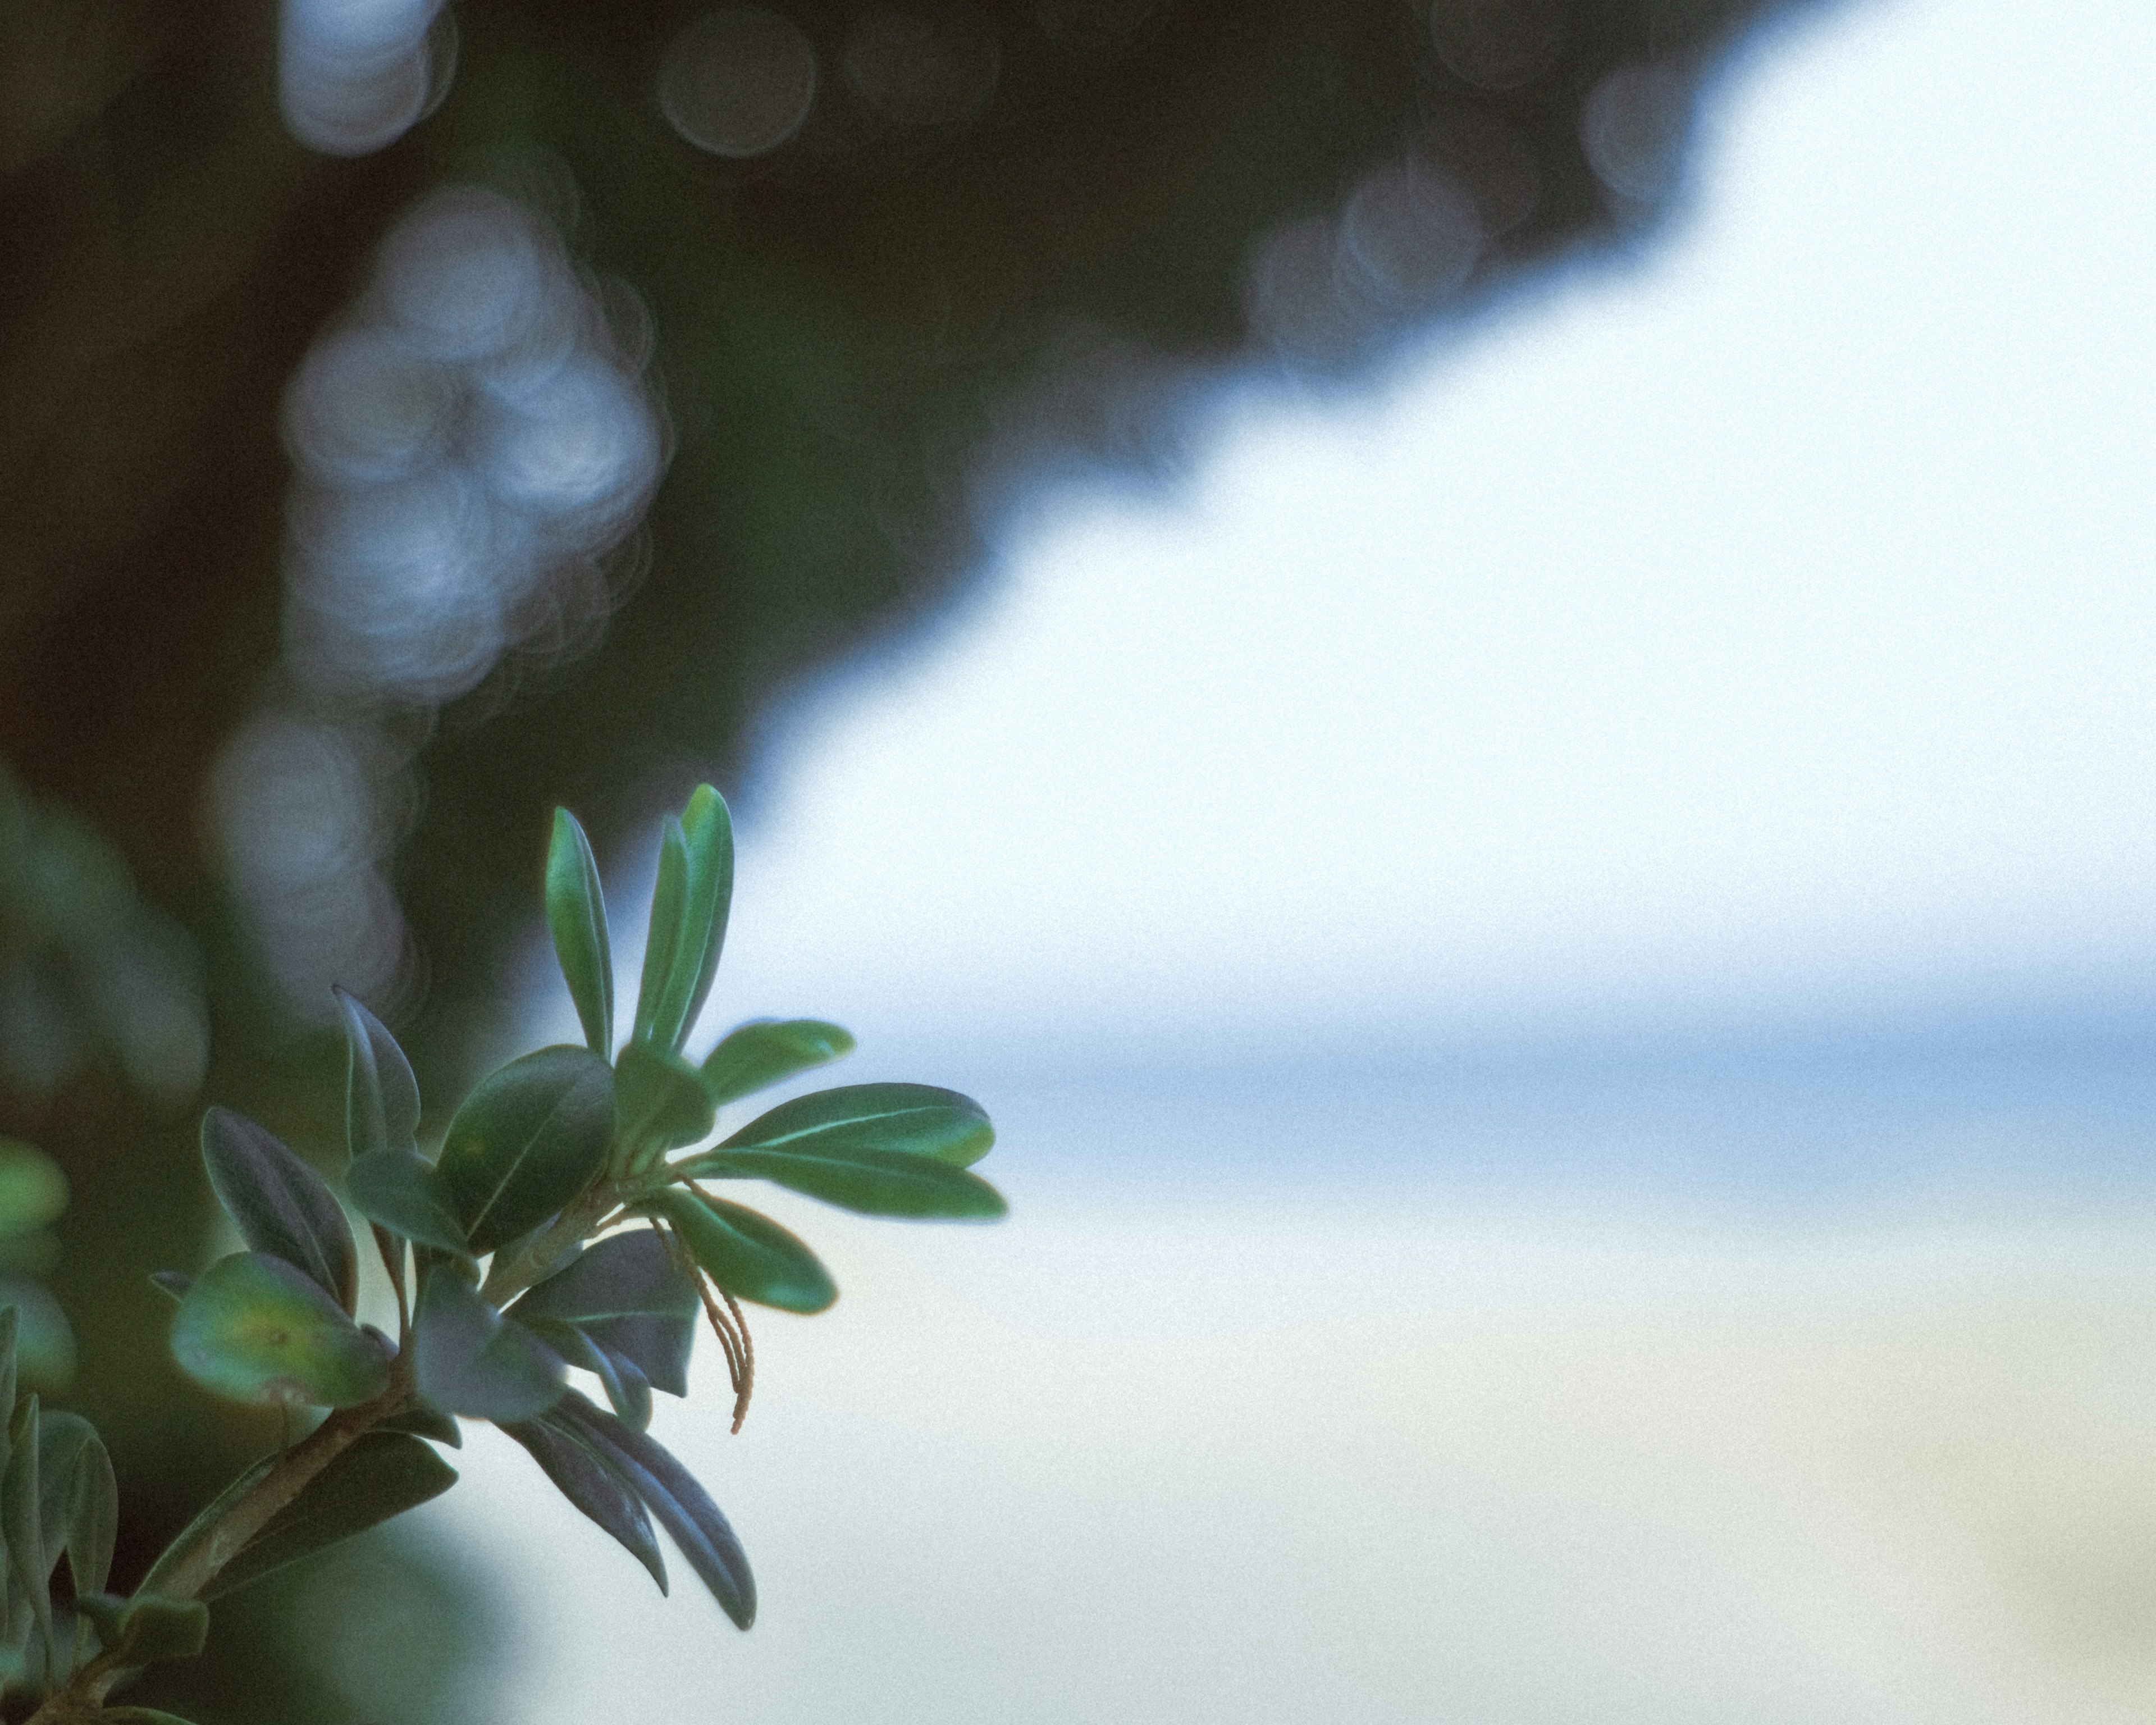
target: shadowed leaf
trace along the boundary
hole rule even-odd
[[[278,1512],[203,1590],[204,1599],[214,1599],[304,1557],[352,1537],[434,1498],[455,1483],[459,1476],[424,1440],[407,1434],[378,1430],[364,1433],[336,1458],[294,1501]]]
[[[668,1151],[693,1143],[712,1131],[716,1109],[696,1067],[677,1054],[658,1045],[633,1041],[625,1046],[616,1065],[615,1102],[617,1132],[621,1141],[634,1147]]]
[[[354,1243],[341,1208],[323,1178],[264,1127],[231,1110],[212,1106],[204,1116],[201,1130],[202,1153],[215,1194],[251,1249],[283,1260],[311,1277],[348,1312],[356,1307],[357,1262]]]
[[[755,1020],[740,1026],[726,1036],[706,1056],[701,1069],[704,1082],[716,1105],[721,1106],[851,1052],[856,1040],[839,1025],[803,1019],[787,1020]]]
[[[426,1400],[444,1413],[499,1420],[528,1420],[546,1410],[562,1394],[562,1360],[521,1326],[505,1322],[499,1312],[445,1267],[438,1266],[427,1276],[414,1319],[413,1352],[418,1389]]]
[[[572,1504],[631,1553],[647,1569],[663,1595],[669,1590],[663,1557],[644,1504],[611,1462],[551,1416],[539,1421],[506,1424],[501,1429],[526,1450],[556,1486]]]
[[[332,989],[344,1024],[349,1055],[346,1105],[347,1142],[351,1157],[356,1158],[386,1149],[413,1148],[421,1116],[420,1097],[408,1061],[392,1034],[360,1001],[340,987]]]
[[[472,1256],[449,1186],[434,1167],[413,1151],[393,1147],[357,1157],[346,1169],[346,1186],[354,1206],[372,1222],[410,1240],[467,1257]]]
[[[813,1313],[827,1308],[837,1298],[837,1290],[827,1271],[803,1242],[776,1223],[751,1209],[721,1199],[703,1199],[678,1186],[653,1194],[640,1201],[672,1224],[701,1268],[721,1287],[740,1298],[799,1313]]]
[[[174,1321],[171,1343],[173,1357],[191,1378],[215,1394],[256,1404],[301,1404],[346,1408],[372,1399],[388,1385],[388,1363],[379,1347],[315,1282],[281,1259],[256,1251],[233,1255],[212,1266],[192,1284]]]
[[[379,1422],[379,1429],[410,1434],[455,1448],[462,1447],[461,1430],[455,1418],[424,1404],[417,1404]]]
[[[11,1593],[27,1601],[41,1631],[50,1640],[52,1630],[49,1577],[52,1565],[44,1539],[41,1511],[40,1413],[38,1398],[33,1393],[17,1404],[8,1426],[9,1452],[4,1473],[0,1475],[0,1533],[4,1533]]]
[[[520,1321],[546,1320],[576,1327],[603,1349],[629,1360],[652,1386],[679,1397],[687,1394],[685,1371],[699,1309],[697,1293],[654,1230],[641,1228],[608,1236],[598,1241],[559,1272],[531,1288],[509,1312]]]
[[[671,1455],[644,1433],[633,1430],[572,1390],[562,1401],[554,1423],[576,1434],[613,1465],[665,1529],[731,1620],[744,1630],[752,1624],[756,1610],[755,1584],[745,1555],[725,1517],[700,1485]]]
[[[545,911],[557,959],[592,1052],[604,1059],[613,1051],[613,979],[604,900],[595,860],[583,829],[566,809],[556,809],[545,876]]]
[[[613,1130],[613,1071],[588,1050],[564,1045],[544,1049],[512,1061],[480,1082],[455,1113],[444,1141],[438,1168],[474,1253],[483,1255],[539,1225],[580,1194],[601,1170]]]
[[[78,1607],[96,1628],[103,1648],[125,1666],[197,1656],[206,1642],[210,1615],[205,1604],[197,1600],[181,1600],[149,1591],[140,1591],[126,1599],[95,1593],[78,1600]],[[93,1717],[107,1718],[148,1711],[121,1709]]]

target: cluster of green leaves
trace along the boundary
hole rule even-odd
[[[389,1031],[357,999],[338,993],[350,1053],[345,1196],[368,1224],[397,1301],[396,1337],[360,1319],[358,1253],[343,1204],[324,1178],[256,1122],[217,1107],[204,1117],[201,1147],[213,1187],[245,1244],[198,1275],[156,1278],[179,1301],[171,1344],[180,1367],[206,1389],[240,1402],[330,1412],[307,1441],[244,1478],[160,1559],[149,1580],[203,1599],[434,1496],[456,1477],[429,1445],[458,1445],[459,1418],[490,1420],[526,1449],[562,1493],[667,1586],[655,1522],[738,1626],[753,1620],[755,1584],[738,1540],[701,1486],[648,1434],[654,1390],[681,1397],[700,1307],[723,1348],[741,1418],[753,1368],[742,1301],[814,1313],[837,1297],[832,1276],[804,1243],[763,1214],[706,1191],[706,1183],[760,1179],[869,1215],[981,1219],[1003,1214],[1002,1197],[970,1170],[994,1138],[979,1106],[955,1092],[920,1085],[870,1084],[822,1091],[781,1104],[712,1144],[721,1108],[850,1051],[850,1035],[820,1020],[752,1021],[727,1034],[700,1065],[680,1051],[713,983],[731,898],[734,846],[725,803],[705,786],[665,824],[633,1029],[617,1054],[608,918],[591,848],[573,818],[558,810],[546,871],[547,920],[587,1041],[525,1054],[481,1080],[454,1111],[432,1159],[421,1148],[421,1101],[410,1065]],[[209,1545],[244,1501],[290,1486],[288,1501],[227,1560]],[[592,1374],[605,1406],[570,1386],[571,1368]],[[331,1458],[294,1486],[312,1445]]]

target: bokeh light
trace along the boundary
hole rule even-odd
[[[674,39],[662,59],[658,82],[659,105],[669,122],[685,141],[712,154],[740,160],[763,155],[783,146],[799,131],[813,107],[819,76],[815,46],[797,24],[761,7],[733,7],[716,11],[690,24]]]
[[[296,138],[314,149],[342,157],[367,154],[394,141],[434,107],[446,93],[456,56],[454,23],[439,0],[283,0],[279,36],[279,97],[285,124]]]

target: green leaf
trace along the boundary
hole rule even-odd
[[[124,1600],[108,1594],[95,1594],[78,1599],[78,1608],[95,1624],[104,1649],[120,1666],[131,1667],[198,1656],[206,1642],[209,1618],[207,1605],[198,1600],[182,1600],[146,1590]],[[103,1719],[150,1712],[144,1709],[121,1709],[94,1716]]]
[[[775,1222],[745,1207],[720,1199],[705,1199],[675,1186],[647,1195],[639,1202],[671,1223],[699,1265],[715,1282],[739,1298],[799,1313],[814,1313],[829,1307],[838,1294],[828,1272],[804,1244]]]
[[[93,1435],[92,1440],[77,1454],[65,1507],[65,1546],[76,1594],[100,1591],[106,1586],[116,1544],[119,1501],[116,1478],[105,1445]]]
[[[439,1166],[474,1253],[485,1254],[538,1225],[581,1194],[603,1165],[613,1128],[613,1072],[606,1062],[583,1049],[562,1045],[542,1050],[512,1061],[486,1078],[472,1091],[450,1122]]]
[[[525,1294],[506,1315],[525,1323],[553,1322],[573,1327],[608,1352],[628,1359],[652,1385],[677,1397],[687,1394],[685,1371],[700,1304],[694,1284],[676,1263],[657,1231],[646,1227],[608,1235]]]
[[[47,1410],[42,1414],[39,1431],[40,1535],[49,1566],[56,1565],[60,1556],[69,1548],[72,1527],[69,1510],[80,1467],[87,1451],[103,1449],[95,1428],[83,1417],[64,1410]]]
[[[390,1368],[379,1343],[367,1336],[315,1282],[281,1259],[259,1252],[244,1252],[220,1260],[198,1278],[182,1303],[172,1332],[172,1353],[183,1371],[203,1388],[230,1399],[259,1404],[354,1406],[376,1398],[387,1386]]]
[[[692,1144],[712,1131],[716,1109],[696,1067],[678,1054],[659,1045],[633,1040],[624,1047],[616,1065],[614,1100],[617,1139],[634,1152],[653,1149],[663,1152]]]
[[[422,1112],[418,1091],[408,1060],[388,1029],[356,998],[340,987],[332,988],[344,1024],[349,1053],[346,1106],[347,1143],[353,1159],[386,1149],[413,1149]]]
[[[232,1507],[254,1488],[277,1465],[281,1456],[275,1453],[259,1458],[234,1479],[192,1519],[157,1557],[139,1585],[137,1594],[154,1594],[213,1536]]]
[[[444,1413],[498,1420],[528,1420],[547,1410],[563,1392],[563,1363],[558,1356],[520,1325],[505,1322],[498,1312],[444,1266],[437,1266],[427,1276],[414,1317],[413,1355],[418,1390],[427,1401]]]
[[[705,1004],[721,951],[732,888],[734,850],[730,815],[723,800],[711,786],[701,785],[690,797],[678,821],[670,817],[664,831],[636,1019],[635,1038],[678,1050]]]
[[[28,1143],[12,1137],[0,1137],[0,1236],[28,1233],[49,1224],[64,1211],[69,1198],[65,1174],[50,1157]]]
[[[663,1596],[669,1591],[664,1561],[644,1505],[612,1462],[552,1416],[539,1420],[505,1425],[501,1429],[525,1448],[569,1502],[629,1551],[649,1571]]]
[[[12,1414],[18,1396],[18,1354],[21,1324],[20,1309],[12,1305],[0,1310],[0,1425]],[[0,1440],[0,1469],[3,1471],[8,1459],[4,1440]]]
[[[966,1168],[984,1157],[994,1142],[993,1128],[978,1104],[956,1091],[916,1084],[877,1083],[834,1088],[795,1098],[766,1112],[725,1140],[714,1151],[679,1164],[692,1178],[701,1178],[713,1155],[739,1151],[782,1151],[796,1155],[845,1156],[858,1149],[891,1151]]]
[[[568,1365],[592,1372],[600,1382],[616,1414],[639,1430],[649,1427],[652,1410],[651,1384],[638,1368],[628,1359],[598,1345],[586,1332],[571,1325],[541,1318],[519,1317],[516,1319],[561,1356]]]
[[[568,987],[591,1051],[603,1059],[613,1051],[613,978],[603,894],[593,850],[582,827],[566,809],[557,808],[546,868],[545,899],[547,918],[562,973]]]
[[[212,1106],[204,1115],[200,1134],[203,1157],[215,1194],[251,1249],[281,1259],[311,1277],[348,1312],[356,1308],[357,1260],[351,1231],[335,1195],[320,1175],[260,1125],[230,1110]]]
[[[34,1394],[24,1397],[15,1408],[8,1429],[9,1452],[4,1475],[0,1475],[0,1533],[5,1533],[9,1582],[29,1604],[33,1615],[49,1645],[53,1640],[49,1577],[52,1567],[43,1535],[38,1399]]]
[[[177,1302],[183,1301],[195,1279],[192,1276],[178,1271],[163,1270],[151,1272],[148,1278],[151,1283]]]
[[[701,1069],[704,1082],[715,1103],[721,1106],[851,1052],[856,1040],[840,1026],[823,1021],[802,1019],[788,1020],[755,1020],[741,1025],[722,1040],[706,1058]]]
[[[393,1147],[372,1152],[352,1160],[346,1173],[346,1189],[355,1207],[372,1222],[402,1237],[467,1258],[473,1255],[456,1212],[456,1199],[439,1172],[413,1151]]]
[[[372,1430],[355,1440],[295,1500],[279,1511],[203,1590],[204,1599],[215,1599],[290,1563],[379,1524],[438,1496],[456,1482],[458,1476],[425,1441],[407,1434]]]
[[[725,1517],[694,1477],[656,1441],[598,1409],[572,1390],[564,1396],[553,1423],[573,1434],[610,1463],[657,1518],[732,1620],[743,1630],[752,1625],[756,1612],[756,1587],[745,1553]]]
[[[74,1374],[76,1344],[66,1317],[49,1292],[37,1282],[17,1275],[0,1273],[0,1307],[16,1309],[20,1321],[16,1348],[16,1367],[22,1382],[54,1391],[64,1386]],[[11,1404],[0,1402],[0,1412]]]
[[[803,1149],[723,1151],[700,1159],[699,1175],[709,1178],[758,1178],[860,1214],[914,1219],[985,1219],[1004,1216],[1008,1206],[997,1189],[972,1173],[934,1158],[894,1150],[811,1142]]]

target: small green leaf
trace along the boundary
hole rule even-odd
[[[474,1253],[484,1255],[542,1223],[582,1194],[604,1163],[613,1128],[613,1073],[606,1062],[583,1049],[563,1045],[544,1049],[512,1061],[480,1082],[455,1113],[446,1135],[439,1167]]]
[[[286,1261],[314,1280],[348,1312],[356,1308],[357,1265],[355,1246],[342,1209],[322,1178],[264,1127],[233,1111],[213,1106],[206,1112],[201,1127],[201,1151],[215,1194],[250,1247]]]
[[[326,1467],[297,1498],[278,1512],[203,1590],[204,1599],[215,1599],[291,1563],[368,1529],[439,1495],[455,1482],[459,1476],[424,1442],[413,1435],[375,1430],[363,1434]]]
[[[521,1325],[505,1322],[499,1312],[445,1267],[439,1266],[427,1276],[414,1318],[413,1354],[418,1389],[429,1403],[445,1413],[496,1420],[528,1420],[547,1410],[563,1392],[563,1366],[561,1358]]]
[[[661,851],[636,1019],[634,1038],[678,1050],[706,999],[723,944],[732,887],[734,851],[731,819],[724,801],[710,785],[702,785],[692,794],[678,820],[670,817],[662,832]]]
[[[701,1178],[711,1154],[742,1151],[780,1151],[799,1155],[847,1155],[858,1149],[891,1151],[966,1168],[984,1157],[994,1142],[993,1128],[978,1104],[956,1091],[915,1084],[880,1083],[840,1087],[812,1093],[780,1104],[734,1133],[706,1156],[689,1158],[679,1166],[692,1178]]]
[[[828,1308],[838,1296],[828,1271],[803,1243],[776,1223],[754,1211],[725,1200],[704,1199],[675,1186],[649,1194],[639,1202],[672,1224],[699,1265],[715,1282],[739,1298],[798,1313],[813,1313]]]
[[[40,1538],[49,1565],[54,1565],[69,1546],[70,1530],[69,1507],[74,1486],[78,1466],[87,1450],[103,1448],[95,1428],[84,1417],[63,1410],[45,1410],[41,1416],[39,1434]]]
[[[349,1053],[346,1106],[347,1143],[353,1159],[386,1149],[413,1148],[421,1116],[420,1097],[409,1062],[390,1031],[356,998],[340,987],[332,988],[343,1020]]]
[[[669,1590],[664,1561],[644,1504],[609,1459],[578,1437],[573,1431],[551,1416],[536,1421],[511,1423],[501,1428],[526,1450],[569,1502],[624,1547],[648,1570],[664,1596]]]
[[[228,1399],[259,1404],[353,1406],[374,1399],[388,1386],[388,1364],[383,1352],[315,1282],[281,1259],[259,1252],[244,1252],[223,1259],[207,1270],[190,1288],[174,1321],[171,1348],[182,1369],[203,1388]]]
[[[631,1429],[602,1411],[574,1390],[566,1394],[552,1424],[570,1433],[608,1462],[657,1518],[732,1620],[743,1630],[751,1626],[756,1614],[756,1587],[744,1552],[725,1517],[701,1486],[675,1457],[646,1434]]]
[[[1008,1206],[995,1189],[970,1172],[932,1158],[893,1150],[804,1142],[803,1149],[722,1151],[699,1159],[699,1176],[709,1178],[758,1178],[860,1214],[913,1219],[986,1219],[1004,1216]]]
[[[136,1667],[157,1662],[197,1656],[206,1643],[209,1618],[207,1606],[200,1601],[177,1599],[150,1591],[139,1591],[128,1599],[99,1592],[77,1599],[78,1609],[94,1623],[105,1651],[121,1666]],[[93,1717],[109,1718],[116,1716],[108,1712]]]
[[[393,1147],[372,1152],[352,1160],[346,1173],[346,1190],[355,1207],[372,1222],[403,1238],[468,1258],[473,1255],[456,1212],[456,1200],[439,1171],[414,1152]]]
[[[787,1020],[753,1020],[737,1028],[721,1040],[703,1060],[701,1070],[704,1082],[715,1103],[721,1106],[851,1052],[856,1040],[842,1027],[823,1021],[803,1019]]]
[[[568,987],[591,1051],[603,1059],[613,1051],[613,978],[603,894],[593,854],[582,827],[566,809],[557,808],[546,868],[545,899],[547,918],[562,973]]]
[[[508,1316],[527,1324],[549,1322],[573,1327],[604,1350],[628,1359],[652,1385],[677,1397],[687,1394],[685,1372],[700,1304],[695,1286],[677,1264],[656,1230],[643,1228],[606,1236],[552,1276],[536,1285],[509,1309]]]
[[[101,1440],[94,1438],[76,1456],[65,1509],[65,1546],[76,1594],[103,1590],[108,1580],[117,1539],[118,1501],[116,1481],[109,1455]]]
[[[64,1211],[69,1198],[65,1174],[49,1156],[23,1141],[0,1136],[0,1236],[27,1233],[49,1224]]]
[[[651,1149],[665,1152],[694,1143],[712,1131],[716,1109],[696,1067],[678,1054],[659,1045],[633,1040],[624,1047],[616,1065],[614,1100],[617,1140],[634,1152]]]

